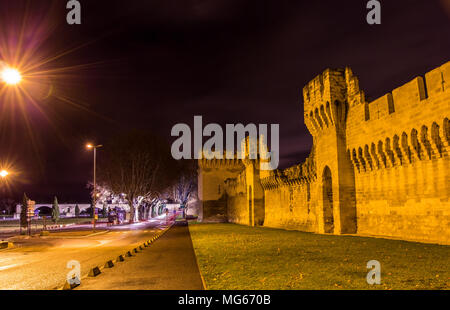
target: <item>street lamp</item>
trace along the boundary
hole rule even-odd
[[[9,85],[15,85],[19,83],[22,79],[22,77],[19,71],[18,70],[13,68],[7,67],[6,69],[5,67],[1,73],[1,77],[4,82]]]
[[[1,170],[0,173],[0,177],[4,179],[5,178],[9,175],[9,172],[5,170]]]
[[[95,216],[96,204],[97,195],[96,190],[96,156],[97,148],[100,148],[104,145],[100,145],[88,144],[85,146],[89,149],[93,149],[94,151],[94,164],[93,173],[94,171],[93,178],[93,213],[94,217],[93,222],[93,229],[95,232],[95,226],[96,220]]]

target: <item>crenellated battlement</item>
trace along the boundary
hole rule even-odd
[[[315,180],[317,176],[315,163],[314,162],[314,156],[313,151],[309,157],[308,157],[304,163],[293,166],[282,171],[286,177],[288,185],[297,185],[305,183],[309,183]]]
[[[246,165],[252,163],[256,163],[258,168],[260,162],[268,162],[268,160],[262,160],[260,153],[260,141],[262,137],[258,137],[251,145],[251,141],[247,135],[241,143],[244,153],[239,158],[237,150],[234,153],[231,159],[226,150],[221,153],[215,152],[207,152],[203,150],[199,155],[200,159],[198,161],[199,167],[208,169],[212,168],[223,169],[221,168],[227,169],[231,168],[236,169],[242,169]],[[250,150],[255,150],[256,154],[256,159],[251,158]],[[266,150],[267,146],[263,149]]]
[[[348,101],[351,106],[365,102],[364,92],[360,90],[358,78],[352,72],[351,68],[347,67],[344,69],[327,69],[321,74],[317,76],[303,88],[304,109],[305,113],[309,115],[310,111],[314,111],[327,103],[333,103],[337,100],[341,102]]]
[[[239,159],[236,158],[232,159],[219,159],[213,158],[215,159],[208,159],[205,158],[198,160],[199,168],[206,169],[216,168],[219,169],[243,169],[244,165],[243,161]]]
[[[448,243],[450,239],[449,221],[450,185],[450,61],[443,65],[410,81],[375,100],[367,102],[358,80],[350,68],[335,70],[327,69],[304,87],[304,121],[313,137],[313,148],[305,162],[282,170],[259,170],[260,156],[249,160],[247,151],[243,159],[200,159],[199,188],[205,217],[224,218],[228,221],[252,226],[263,225],[268,227],[289,228],[321,233],[346,234],[365,234]]]
[[[235,151],[233,158],[226,158],[226,152],[224,151],[222,155],[222,159],[216,158],[218,157],[216,153],[207,153],[203,151],[200,157],[202,157],[198,161],[199,168],[204,169],[213,169],[211,168],[220,169],[243,169],[244,165],[243,160],[238,158],[237,153]]]
[[[421,110],[430,108],[430,106],[423,106],[422,104],[432,103],[440,98],[442,95],[449,94],[450,90],[450,61],[427,73],[423,76],[419,76],[401,86],[373,101],[364,103],[365,109],[360,113],[359,118],[366,121],[375,121],[379,120],[383,122],[389,117],[400,117],[403,113],[408,114],[415,110],[419,113]],[[357,119],[352,120],[357,121]]]
[[[345,91],[346,87],[345,82],[345,70],[339,69],[335,70],[327,69],[325,71],[317,76],[306,85],[303,89],[304,107],[305,111],[313,111],[321,105],[327,102],[333,102],[336,100],[343,100],[346,96]]]
[[[425,74],[416,78],[373,101],[369,102],[365,101],[365,93],[359,88],[359,81],[350,68],[333,70],[328,69],[316,77],[303,88],[304,110],[305,122],[312,135],[318,135],[325,129],[336,126],[341,128],[350,127],[355,123],[359,125],[361,121],[374,122],[378,121],[383,122],[389,119],[398,118],[409,115],[415,109],[419,114],[421,109],[430,109],[430,106],[423,106],[423,104],[433,104],[443,96],[449,94],[450,84],[450,61]]]
[[[365,93],[359,89],[359,79],[354,75],[351,69],[347,68],[334,70],[328,69],[319,75],[306,85],[303,90],[304,108],[304,115],[305,123],[310,131],[314,136],[329,128],[344,129],[347,116],[348,107],[362,106],[365,101]]]
[[[450,62],[447,63],[425,74],[424,78],[420,76],[401,86],[389,93],[367,104],[364,117],[360,111],[349,111],[349,117],[347,127],[347,149],[356,172],[364,172],[378,169],[409,165],[417,161],[430,160],[448,156],[449,148],[450,87],[447,83],[450,79]]]
[[[292,166],[283,170],[261,171],[260,176],[262,185],[265,190],[278,188],[282,186],[293,186],[305,184],[313,182],[317,178],[316,167],[314,161],[314,152],[312,151],[310,155],[304,163]]]

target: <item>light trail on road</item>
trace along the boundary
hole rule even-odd
[[[24,240],[24,244],[14,249],[0,252],[0,289],[5,290],[15,289],[26,290],[54,289],[63,285],[67,274],[70,270],[66,267],[67,261],[74,260],[80,262],[82,275],[87,274],[90,269],[96,266],[103,266],[107,260],[114,260],[119,255],[141,244],[152,237],[159,230],[158,226],[166,222],[153,222],[139,223],[141,225],[129,225],[116,227],[120,229],[133,229],[125,231],[117,231],[95,235],[90,237],[74,238],[67,239],[63,238],[40,238]]]
[[[17,266],[17,264],[13,264],[13,265],[4,266],[0,267],[0,271],[4,270]]]

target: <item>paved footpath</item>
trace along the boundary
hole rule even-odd
[[[131,257],[125,257],[125,262],[117,262],[113,268],[109,269],[103,269],[102,273],[94,278],[83,279],[81,285],[75,290],[202,290],[203,286],[194,251],[187,223],[178,222],[161,237],[147,248]]]

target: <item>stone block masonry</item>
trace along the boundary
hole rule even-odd
[[[199,166],[199,195],[203,204],[203,219],[214,218],[247,225],[294,229],[319,233],[375,235],[449,244],[450,237],[450,61],[443,65],[417,78],[371,102],[366,101],[364,92],[359,87],[359,81],[350,68],[334,70],[327,69],[303,88],[303,104],[305,124],[313,137],[313,146],[309,158],[303,163],[283,170],[259,171],[258,160],[201,160]]]

